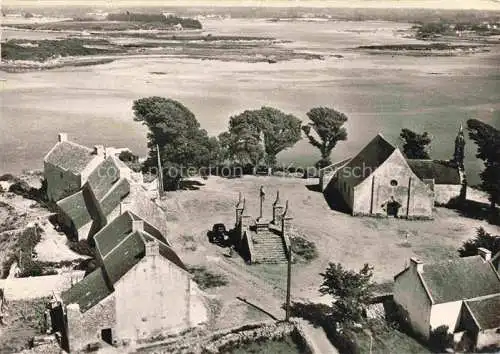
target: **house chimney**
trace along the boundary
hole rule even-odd
[[[144,231],[144,221],[142,220],[133,220],[132,223],[132,232],[139,232]]]
[[[480,247],[479,249],[478,247],[478,255],[480,255],[486,263],[486,261],[491,261],[491,255],[492,257],[491,251],[485,248]]]
[[[154,238],[153,240],[145,242],[145,255],[146,257],[151,256],[157,256],[160,254],[159,251],[159,244]]]
[[[421,262],[418,258],[414,257],[411,257],[410,260],[410,267],[414,269],[419,273],[421,273],[423,270],[423,262]]]
[[[66,142],[68,139],[68,134],[66,133],[59,133],[58,136],[58,142]]]
[[[95,145],[94,148],[93,154],[99,156],[105,157],[105,150],[103,145]]]
[[[285,209],[281,217],[281,228],[282,236],[290,236],[291,229],[292,225],[292,221],[293,219],[290,214],[289,201],[288,203],[288,199],[286,202]]]
[[[131,179],[131,173],[132,171],[127,167],[120,167],[119,170],[119,174],[120,178],[125,178],[130,181]]]
[[[121,215],[130,210],[131,208],[132,203],[129,201],[124,201],[120,202],[120,215]]]
[[[283,212],[283,206],[281,203],[279,194],[279,190],[278,189],[275,202],[273,204],[273,224],[276,225],[280,225]]]

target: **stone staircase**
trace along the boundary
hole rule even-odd
[[[287,261],[286,250],[282,236],[278,233],[271,230],[264,230],[266,231],[253,232],[251,233],[253,245],[253,251],[251,258],[253,263],[286,263]]]

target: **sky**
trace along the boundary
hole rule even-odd
[[[69,5],[76,6],[80,5],[95,6],[110,6],[114,7],[127,6],[227,6],[281,6],[288,7],[292,6],[317,7],[377,8],[426,8],[449,9],[467,9],[500,10],[500,0],[325,0],[321,1],[317,0],[3,0],[2,4],[8,6],[52,6]]]

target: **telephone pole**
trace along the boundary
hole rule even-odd
[[[163,177],[163,172],[161,163],[159,146],[160,145],[156,145],[157,151],[157,160],[158,172],[157,176],[158,184],[158,188],[159,198],[161,199],[163,196],[163,190],[164,186]]]
[[[290,245],[287,250],[288,261],[287,270],[287,283],[286,304],[286,316],[285,320],[288,322],[290,318],[290,310],[291,304],[290,306],[291,294],[291,272],[292,254],[292,250]]]

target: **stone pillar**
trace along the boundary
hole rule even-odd
[[[281,224],[281,220],[284,208],[282,204],[281,204],[279,192],[278,190],[275,202],[273,204],[273,217],[272,221],[274,225],[279,225]]]
[[[241,219],[241,214],[242,216],[245,206],[245,201],[244,197],[242,200],[242,195],[240,191],[239,195],[239,199],[237,204],[236,205],[236,209],[235,226],[237,228],[240,223]]]
[[[281,225],[281,229],[283,237],[290,237],[291,230],[292,226],[292,221],[293,219],[291,215],[290,216],[290,211],[288,201],[286,201],[285,211],[282,215]]]
[[[68,348],[70,352],[75,352],[81,349],[83,342],[83,331],[81,319],[82,315],[81,316],[80,308],[78,304],[70,304],[66,306],[67,330],[68,344]]]

